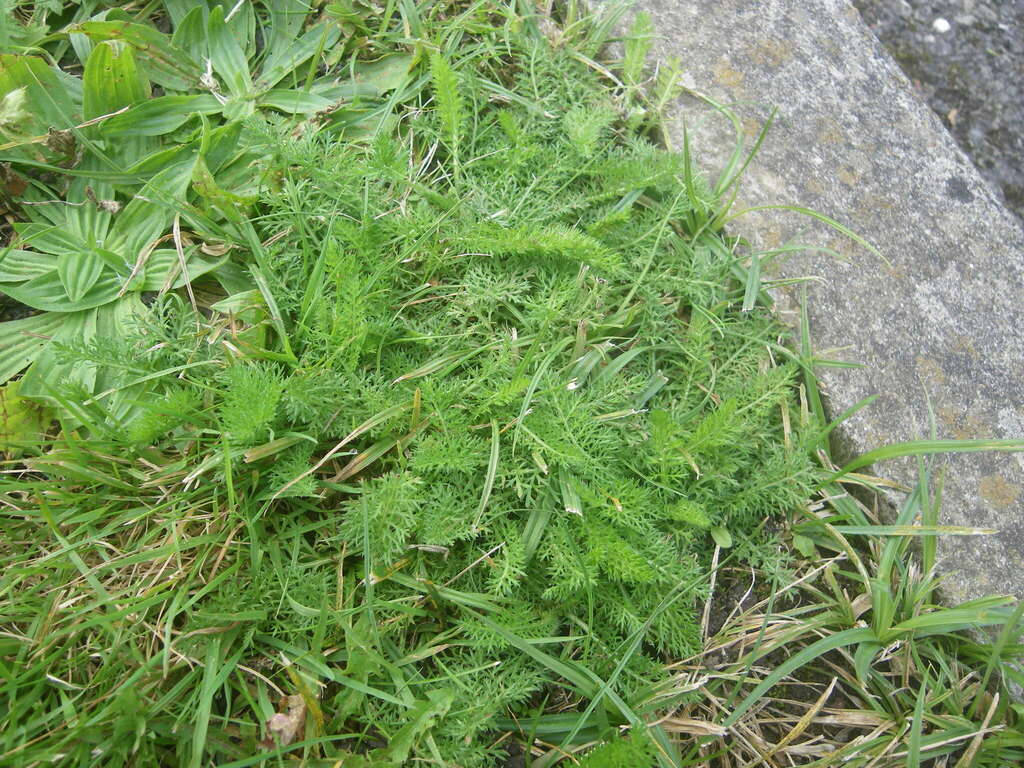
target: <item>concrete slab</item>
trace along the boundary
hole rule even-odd
[[[789,260],[780,274],[787,276],[816,275],[824,280],[810,288],[810,315],[816,351],[844,348],[836,357],[866,364],[862,369],[823,369],[820,374],[834,414],[870,395],[881,395],[874,405],[845,424],[839,437],[846,452],[857,453],[889,443],[929,436],[929,400],[934,413],[939,437],[1021,439],[1024,431],[1024,232],[997,198],[846,0],[638,0],[634,8],[651,13],[658,36],[653,52],[660,60],[681,57],[687,85],[739,110],[751,141],[773,105],[781,111],[777,123],[743,183],[738,206],[793,202],[842,221],[878,247],[892,268],[838,235],[791,213],[773,211],[747,215],[730,226],[764,248],[797,239],[803,243],[826,244],[851,257],[849,265],[811,252]],[[1002,592],[1024,597],[1024,454],[973,454],[948,457],[942,522],[999,529],[996,536],[944,538],[939,542],[949,601]],[[669,136],[679,148],[684,123],[701,166],[713,174],[723,163],[731,141],[731,127],[695,98],[685,96],[671,107]],[[915,466],[907,460],[876,467],[883,474],[910,484]],[[793,294],[777,295],[784,315],[793,309]]]

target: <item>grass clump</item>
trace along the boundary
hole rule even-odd
[[[1019,725],[1023,709],[1012,691],[1023,681],[1017,663],[1024,649],[1018,644],[1024,610],[1013,598],[995,595],[951,606],[940,598],[935,568],[934,536],[956,531],[937,526],[939,495],[929,466],[921,460],[918,484],[907,496],[892,525],[882,524],[877,513],[836,484],[824,488],[829,503],[814,505],[792,522],[793,544],[804,552],[794,563],[789,582],[752,600],[752,581],[773,581],[772,570],[757,566],[736,574],[749,592],[730,609],[699,655],[673,666],[680,688],[699,679],[704,692],[678,709],[665,723],[708,738],[685,747],[682,764],[743,764],[794,759],[807,766],[950,766],[954,768],[1014,765],[1024,760],[1024,736]],[[994,629],[987,638],[977,629]],[[720,574],[731,584],[727,568]]]
[[[714,186],[695,171],[688,151],[665,152],[649,136],[673,83],[649,100],[639,86],[649,30],[642,24],[627,46],[622,82],[596,61],[611,19],[580,20],[569,7],[560,27],[521,8],[482,3],[388,4],[380,15],[355,4],[331,4],[321,16],[287,3],[188,9],[179,3],[151,4],[134,12],[65,10],[73,27],[36,41],[63,70],[17,61],[66,83],[81,64],[90,120],[76,179],[95,172],[107,187],[71,181],[29,140],[8,159],[33,184],[18,245],[0,265],[0,289],[40,312],[8,325],[20,341],[0,347],[10,395],[37,408],[4,443],[18,449],[0,483],[4,520],[0,592],[8,601],[0,647],[6,679],[0,761],[14,765],[252,765],[299,757],[307,764],[493,766],[505,759],[514,733],[550,764],[578,753],[586,766],[690,764],[659,720],[700,698],[665,666],[701,652],[712,579],[724,556],[773,571],[782,584],[792,563],[776,532],[786,514],[804,508],[828,477],[816,454],[827,425],[799,403],[797,384],[813,385],[808,359],[781,346],[782,327],[756,300],[760,283],[743,277],[744,243],[721,232],[734,175]],[[99,106],[101,63],[81,43],[85,35],[135,87]],[[71,219],[112,234],[96,248],[56,237]],[[212,69],[192,73],[188,58],[206,55]],[[134,140],[101,171],[125,134]]]

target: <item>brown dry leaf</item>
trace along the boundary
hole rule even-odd
[[[826,709],[821,710],[824,713],[815,718],[815,722],[820,725],[831,725],[847,727],[876,727],[887,724],[889,720],[870,711],[850,709]]]
[[[792,756],[825,757],[836,751],[837,747],[831,744],[819,742],[813,743],[809,742],[804,744],[789,746],[780,751]]]
[[[854,620],[858,618],[870,608],[872,607],[872,596],[866,593],[862,593],[853,600],[850,605]]]
[[[27,188],[28,184],[26,180],[12,169],[10,163],[0,163],[0,182],[3,186],[4,192],[11,197],[18,197],[23,194]]]
[[[683,733],[701,736],[722,736],[727,733],[727,729],[713,722],[681,717],[672,717],[661,721],[660,725],[667,731],[673,733]]]
[[[221,256],[228,252],[233,246],[227,243],[211,243],[203,242],[200,246],[200,251],[205,254],[210,256],[217,257]]]
[[[75,155],[77,146],[75,137],[72,130],[58,130],[50,127],[44,143],[48,149],[57,154],[64,155],[72,159]]]
[[[275,713],[266,723],[268,737],[260,745],[268,749],[280,746],[286,746],[292,743],[304,728],[307,710],[305,702],[301,695],[290,695],[284,698],[283,707],[284,711]]]

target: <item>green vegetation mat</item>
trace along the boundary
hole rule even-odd
[[[822,451],[828,432],[812,382],[810,350],[793,351],[760,295],[762,255],[722,231],[744,154],[713,184],[695,170],[688,147],[670,153],[656,142],[660,110],[677,92],[678,69],[644,70],[651,29],[641,18],[615,62],[604,51],[617,16],[580,18],[572,4],[552,18],[497,3],[336,2],[312,9],[296,1],[220,5],[171,1],[125,6],[39,4],[20,9],[0,33],[0,161],[13,245],[0,253],[0,290],[25,316],[0,324],[0,447],[8,456],[0,483],[2,765],[176,765],[499,766],[527,747],[551,749],[538,765],[634,766],[687,764],[672,728],[645,727],[701,698],[669,665],[705,649],[713,574],[726,561],[787,584],[797,564],[780,531],[822,493],[842,495]],[[812,513],[796,542],[807,557],[836,545]],[[993,601],[956,628],[1005,622],[1007,601]],[[882,647],[873,633],[857,661],[868,665]],[[866,639],[840,630],[826,651]],[[735,722],[757,699],[733,700]],[[846,523],[870,522],[852,505]]]

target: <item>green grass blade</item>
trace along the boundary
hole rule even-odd
[[[494,484],[499,461],[500,441],[500,434],[497,421],[491,420],[491,448],[481,498],[474,519],[472,530],[476,532],[488,503]]]
[[[851,472],[883,461],[910,456],[924,456],[946,453],[997,452],[1017,452],[1024,451],[1024,440],[987,440],[972,439],[968,440],[924,440],[896,443],[866,452],[844,466],[828,479],[833,481]]]
[[[921,752],[921,745],[923,733],[923,719],[927,690],[926,686],[922,684],[918,691],[909,732],[907,762],[908,768],[920,768]]]

